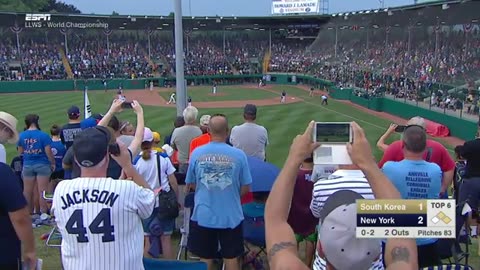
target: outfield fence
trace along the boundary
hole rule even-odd
[[[450,129],[451,135],[466,140],[472,139],[477,130],[477,122],[472,119],[461,119],[455,115],[451,115],[419,106],[415,104],[408,103],[403,100],[396,100],[386,97],[375,97],[367,98],[359,97],[353,94],[353,89],[343,88],[339,88],[332,82],[306,75],[294,74],[274,74],[260,75],[246,75],[186,76],[186,83],[189,85],[211,85],[214,83],[221,85],[251,83],[255,83],[264,78],[268,84],[294,85],[302,85],[322,90],[328,90],[331,97],[340,100],[348,100],[355,104],[375,111],[384,112],[404,118],[410,118],[414,116],[420,116],[446,126]],[[53,91],[66,91],[83,90],[86,85],[89,90],[104,90],[105,87],[102,80],[57,80],[53,81],[0,81],[0,93],[40,92]],[[143,89],[149,86],[150,82],[153,81],[155,86],[169,86],[174,87],[175,82],[174,78],[147,78],[143,79],[117,79],[107,80],[107,89],[117,89],[120,85],[124,89]]]

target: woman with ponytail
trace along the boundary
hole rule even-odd
[[[143,141],[141,145],[141,152],[134,161],[134,165],[137,171],[147,182],[152,190],[156,192],[169,192],[173,189],[178,199],[178,187],[177,180],[174,174],[176,171],[167,155],[158,152],[152,149],[154,140],[153,132],[148,128],[144,129]],[[157,215],[159,204],[158,197],[157,199],[154,212],[151,217],[148,218],[143,221],[145,234],[147,235],[145,241],[145,250],[144,255],[150,257],[155,257],[158,255],[151,252],[150,248],[154,243],[158,243],[158,238],[154,239],[149,229],[152,222],[157,222],[161,229],[162,233],[159,240],[162,247],[164,259],[174,259],[174,252],[171,240],[171,236],[175,227],[175,218],[162,220],[158,219]]]
[[[23,153],[23,167],[22,172],[24,183],[24,195],[30,207],[32,205],[34,191],[36,192],[40,201],[40,220],[34,221],[34,224],[39,224],[49,220],[50,216],[48,214],[49,210],[46,202],[43,198],[42,193],[47,190],[51,173],[55,170],[55,160],[51,148],[52,140],[48,134],[40,130],[39,120],[39,116],[34,114],[30,114],[25,117],[25,130],[19,135],[18,148],[18,152],[22,155]],[[35,186],[37,187],[35,191]]]

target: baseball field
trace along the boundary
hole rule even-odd
[[[310,120],[332,122],[356,121],[363,127],[371,144],[375,157],[380,160],[382,154],[375,146],[377,140],[385,131],[390,123],[394,122],[402,124],[404,120],[387,115],[368,111],[348,102],[329,100],[329,106],[321,105],[320,92],[313,97],[309,97],[309,93],[303,87],[273,85],[261,88],[251,85],[242,85],[238,86],[219,86],[217,95],[211,95],[211,87],[192,87],[188,88],[188,94],[192,99],[192,105],[199,109],[199,116],[206,114],[222,113],[227,115],[230,127],[243,122],[243,106],[247,103],[253,103],[258,105],[257,122],[268,129],[270,143],[267,149],[267,160],[279,166],[283,164],[293,138],[305,129],[306,125]],[[0,95],[0,109],[15,115],[19,120],[18,129],[23,131],[23,119],[26,114],[33,113],[40,115],[40,127],[47,132],[52,124],[64,125],[67,121],[66,111],[73,104],[83,109],[83,91],[71,92],[15,94],[8,94]],[[144,89],[136,90],[129,90],[125,92],[127,99],[136,99],[143,104],[146,126],[161,133],[162,138],[171,133],[176,112],[174,105],[166,105],[167,101],[173,89],[156,88],[152,92]],[[38,241],[38,256],[45,260],[44,269],[60,269],[60,263],[58,250],[44,247],[44,243],[40,239],[40,235],[48,231],[49,227],[43,227],[35,230]],[[93,113],[105,113],[108,109],[116,91],[112,90],[106,92],[102,91],[92,91],[88,93]],[[119,114],[119,119],[134,122],[135,116],[132,111],[126,110]],[[474,265],[480,265],[477,249],[473,247],[470,263]],[[10,160],[16,155],[15,146],[7,145],[7,156]],[[287,93],[287,100],[286,104],[280,104],[280,94],[284,89]],[[439,140],[451,151],[454,146],[443,140]],[[390,141],[400,138],[396,134]],[[475,241],[473,246],[478,246]]]

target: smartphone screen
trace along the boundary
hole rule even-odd
[[[350,143],[350,123],[316,123],[316,142],[323,143],[327,142],[330,143]]]
[[[132,107],[132,103],[130,102],[123,102],[121,107],[124,109],[131,109]]]
[[[395,132],[400,133],[404,132],[404,131],[406,127],[406,126],[399,125],[399,127],[398,125],[395,129]]]

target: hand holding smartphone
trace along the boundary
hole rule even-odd
[[[132,109],[132,102],[128,102],[126,101],[122,103],[121,108],[124,109]]]

